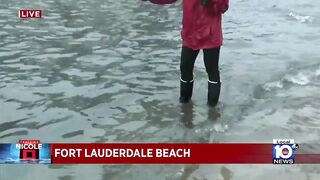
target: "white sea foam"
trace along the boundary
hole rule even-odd
[[[292,83],[300,85],[306,85],[310,83],[310,78],[311,78],[309,74],[301,73],[299,73],[295,75],[289,75],[284,78],[286,80]]]
[[[301,15],[297,13],[293,12],[290,12],[288,15],[294,19],[302,23],[311,23],[313,22],[313,18],[310,16],[305,15]]]

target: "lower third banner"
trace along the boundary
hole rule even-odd
[[[54,164],[74,164],[83,163],[88,164],[92,163],[111,164],[210,164],[245,163],[272,163],[272,144],[51,144],[52,162]]]
[[[277,140],[272,144],[229,144],[225,143],[219,144],[198,144],[194,143],[188,144],[160,144],[154,143],[148,144],[144,143],[136,144],[138,143],[129,144],[125,143],[101,144],[43,144],[38,140],[21,140],[16,144],[0,144],[0,164],[33,164],[37,163],[44,164],[308,164],[320,163],[320,153],[305,153],[307,148],[301,148],[302,145],[294,144],[293,140]]]

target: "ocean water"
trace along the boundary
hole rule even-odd
[[[33,1],[1,0],[0,7],[0,143],[13,143],[21,139],[39,139],[44,142],[234,142],[271,142],[273,138],[294,138],[296,142],[317,143],[320,139],[320,32],[320,3],[315,0],[264,1],[260,0],[235,0],[230,2],[230,9],[224,16],[224,45],[222,49],[220,63],[222,82],[222,89],[220,103],[216,109],[209,109],[206,104],[207,79],[201,54],[197,60],[195,70],[195,86],[192,104],[184,105],[178,104],[179,88],[179,62],[181,46],[181,2],[166,6],[159,6],[136,0],[129,1],[95,0],[90,1],[80,0],[41,0]],[[0,165],[0,179],[8,180],[21,179],[52,179],[62,180],[85,179],[97,180],[106,179],[114,180],[131,179],[135,180],[154,179],[174,180],[178,179],[247,180],[281,179],[316,180],[320,178],[320,165],[275,166],[271,165],[67,165],[36,165],[32,166],[18,165]],[[40,19],[21,19],[17,17],[19,9],[44,9],[44,17]]]

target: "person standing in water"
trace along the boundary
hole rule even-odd
[[[183,25],[181,34],[183,43],[181,55],[180,70],[181,75],[180,80],[180,96],[179,101],[182,103],[188,103],[192,96],[194,78],[193,75],[194,64],[200,50],[202,49],[204,53],[204,62],[207,74],[208,74],[208,104],[215,107],[218,102],[220,94],[221,85],[219,67],[220,48],[223,44],[222,21],[222,14],[228,10],[229,6],[229,0],[183,0],[183,16],[182,25]],[[148,0],[152,3],[157,4],[170,4],[175,2],[178,0]]]

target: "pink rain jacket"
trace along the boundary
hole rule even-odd
[[[183,42],[183,45],[196,50],[201,49],[212,48],[221,46],[223,42],[222,25],[222,14],[228,10],[229,6],[229,0],[211,0],[211,2],[205,6],[201,5],[200,0],[183,0],[183,21],[182,19],[183,26],[181,34]],[[170,4],[175,2],[178,0],[150,0],[150,2],[157,4]]]

